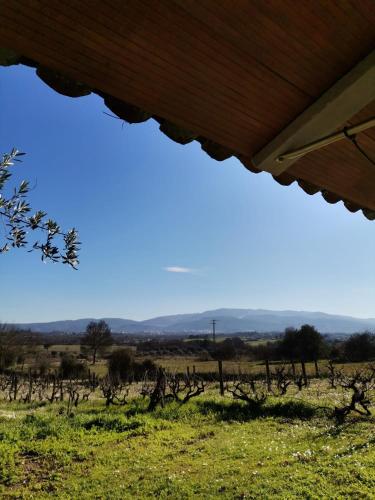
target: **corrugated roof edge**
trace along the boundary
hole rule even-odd
[[[247,170],[257,174],[263,171],[256,168],[249,158],[244,157],[208,139],[158,116],[154,115],[135,106],[106,94],[99,90],[89,88],[83,83],[74,81],[58,72],[48,69],[29,59],[18,55],[11,50],[0,48],[0,66],[7,66],[21,64],[35,68],[37,74],[41,80],[57,92],[68,97],[80,97],[88,95],[92,92],[102,97],[106,106],[119,118],[131,124],[144,122],[152,118],[158,122],[160,131],[179,144],[185,145],[195,140],[199,142],[203,151],[217,161],[222,161],[234,156],[238,158]],[[342,201],[347,210],[353,213],[361,210],[365,217],[370,220],[375,220],[375,211],[366,207],[361,206],[349,200],[343,199],[338,195],[323,188],[309,183],[285,172],[277,176],[273,176],[274,180],[284,186],[288,186],[295,182],[309,195],[313,195],[320,191],[326,202],[333,204]]]

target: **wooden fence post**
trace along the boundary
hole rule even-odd
[[[308,381],[306,371],[305,362],[301,360],[301,364],[302,372],[303,377],[305,386],[309,385],[308,384]]]
[[[265,360],[266,370],[266,375],[267,389],[270,393],[271,389],[271,381],[270,372],[269,363],[268,359]]]
[[[224,388],[223,377],[222,360],[218,360],[219,379],[220,385],[220,394],[223,395],[224,395]]]
[[[320,376],[318,364],[317,360],[314,360],[315,368],[315,372],[316,378],[319,378]]]

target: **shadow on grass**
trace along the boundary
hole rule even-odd
[[[204,415],[213,415],[218,421],[239,421],[241,422],[260,418],[273,417],[278,417],[290,419],[303,419],[308,420],[320,414],[320,410],[305,402],[301,401],[293,401],[279,402],[272,404],[264,405],[258,404],[248,405],[240,402],[224,403],[213,401],[201,401],[197,403],[200,412]]]
[[[319,437],[339,437],[346,432],[349,431],[349,432],[357,426],[359,426],[362,424],[369,425],[367,424],[374,425],[375,423],[375,416],[359,415],[352,415],[348,417],[343,423],[339,423],[335,420],[332,412],[329,416],[331,417],[332,423],[331,427],[320,434]],[[375,438],[368,443],[375,443]]]
[[[306,402],[293,400],[270,402],[263,404],[254,403],[251,405],[238,401],[196,400],[185,405],[176,402],[172,402],[151,412],[147,408],[148,400],[134,400],[128,405],[119,407],[99,408],[92,408],[81,411],[77,416],[90,421],[84,424],[86,429],[92,427],[108,427],[117,426],[117,418],[121,420],[119,427],[123,430],[124,424],[123,419],[130,419],[143,415],[148,415],[154,419],[159,419],[175,421],[186,420],[192,421],[200,416],[206,416],[217,421],[234,421],[243,422],[251,420],[272,417],[290,420],[297,419],[308,420],[320,416],[327,415],[322,409]]]
[[[142,427],[144,427],[144,423],[139,421],[129,421],[126,417],[122,417],[115,415],[104,415],[92,418],[81,424],[84,429],[89,430],[94,428],[99,429],[110,431],[121,432],[133,431]]]

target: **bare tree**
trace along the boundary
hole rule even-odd
[[[100,389],[102,394],[106,401],[106,406],[115,405],[124,405],[127,403],[127,399],[129,392],[130,387],[131,383],[121,381],[118,376],[105,376],[100,382]]]
[[[79,403],[83,401],[87,401],[90,395],[93,391],[91,384],[85,382],[85,381],[78,378],[72,378],[65,383],[65,391],[68,395],[67,406],[67,414],[71,414],[70,413],[73,407],[77,407]]]
[[[101,320],[97,322],[92,321],[88,324],[86,328],[86,334],[82,337],[81,342],[81,348],[83,351],[87,351],[91,352],[93,360],[93,364],[95,364],[97,357],[98,353],[103,353],[107,348],[113,344],[113,338],[111,334],[111,330],[106,322]]]
[[[327,365],[328,373],[327,377],[330,383],[331,388],[334,389],[336,388],[336,384],[339,379],[342,378],[342,372],[338,370],[337,369],[332,360],[329,360],[328,364]]]
[[[286,370],[286,366],[282,366],[280,367],[276,367],[273,375],[276,381],[276,386],[279,394],[281,395],[285,395],[289,386],[292,382],[292,376],[290,372]]]
[[[203,393],[206,385],[204,380],[194,375],[187,374],[183,376],[176,374],[167,374],[166,379],[167,387],[170,392],[164,396],[167,398],[173,399],[183,404],[187,402],[192,398],[197,396]]]
[[[157,372],[155,384],[151,392],[150,397],[148,408],[149,411],[153,411],[159,404],[163,407],[165,402],[166,382],[166,374],[164,368],[159,368]]]
[[[375,387],[375,367],[370,367],[370,369],[366,371],[357,371],[350,376],[342,375],[338,383],[341,387],[352,392],[350,403],[340,408],[335,406],[334,415],[339,423],[342,423],[350,412],[354,411],[362,415],[371,415],[369,408],[371,406],[370,393]],[[362,410],[356,406],[361,406]]]
[[[206,385],[205,381],[194,373],[193,375],[187,374],[183,375],[167,373],[163,368],[159,368],[157,374],[155,382],[152,388],[144,382],[141,393],[144,395],[149,395],[150,399],[148,408],[151,412],[159,405],[163,407],[166,402],[171,401],[177,401],[178,403],[185,404],[192,398],[198,396],[204,392]]]
[[[295,385],[297,386],[299,391],[301,391],[304,386],[306,385],[305,382],[304,377],[302,373],[299,373],[299,374],[295,376],[294,381]]]
[[[251,378],[245,381],[237,381],[227,385],[226,390],[231,393],[234,399],[245,401],[248,405],[253,406],[259,406],[263,404],[266,400],[268,396],[267,390],[266,389],[268,384],[264,385],[264,381],[256,381]]]

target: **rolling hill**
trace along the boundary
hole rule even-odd
[[[305,323],[312,324],[322,333],[344,333],[348,334],[366,330],[375,331],[375,318],[364,319],[347,316],[330,314],[319,312],[297,311],[290,310],[280,311],[257,309],[236,309],[224,308],[197,313],[163,316],[140,321],[118,318],[103,318],[109,325],[113,332],[138,333],[183,333],[206,332],[210,331],[210,320],[215,318],[217,322],[217,329],[218,333],[247,332],[252,331],[263,332],[282,331],[288,326],[298,327]],[[57,332],[78,333],[84,331],[88,322],[95,318],[82,319],[35,323],[18,324],[17,326],[41,332]]]

